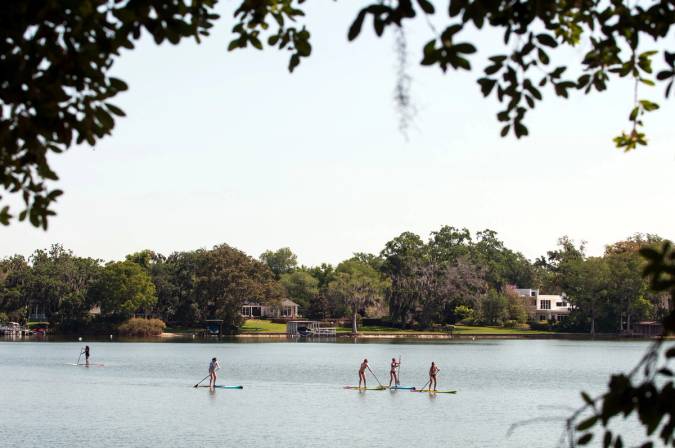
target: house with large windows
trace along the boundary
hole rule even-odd
[[[285,318],[294,319],[299,316],[298,310],[300,305],[288,299],[283,299],[278,306],[272,305],[265,305],[255,302],[249,302],[242,305],[241,310],[241,315],[245,318]]]
[[[528,315],[531,320],[548,321],[560,321],[566,318],[571,311],[572,306],[564,294],[560,295],[541,295],[538,289],[530,289],[514,288],[513,290],[520,296],[524,298]]]

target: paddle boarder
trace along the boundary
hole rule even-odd
[[[432,362],[431,365],[429,372],[429,390],[431,390],[436,391],[437,387],[437,374],[440,370],[435,364],[435,362]],[[432,383],[433,385],[433,390],[432,387]]]
[[[394,358],[393,357],[390,366],[390,380],[389,387],[391,387],[393,381],[395,386],[398,386],[400,382],[398,377],[397,368],[400,366],[400,362],[399,362]]]
[[[214,388],[216,384],[217,376],[216,370],[220,369],[220,366],[215,356],[210,363],[209,366],[209,386],[210,388]]]
[[[85,364],[89,365],[90,349],[88,345],[84,347],[85,360]]]
[[[366,388],[366,379],[365,370],[369,367],[368,365],[368,361],[369,360],[365,359],[364,360],[361,364],[359,370],[359,388],[361,388],[361,384],[363,383],[363,387]]]

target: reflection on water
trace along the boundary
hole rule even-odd
[[[396,342],[342,343],[303,343],[275,341],[240,343],[217,341],[206,343],[123,343],[88,341],[80,342],[0,342],[0,446],[195,447],[313,447],[318,446],[383,447],[400,446],[431,447],[555,446],[562,427],[561,421],[541,421],[516,429],[509,438],[505,438],[511,424],[536,417],[566,417],[570,408],[580,405],[579,390],[602,391],[610,373],[632,367],[648,345],[644,342],[608,342],[541,340]],[[439,389],[458,389],[457,395],[418,393],[403,391],[352,391],[341,386],[358,383],[358,364],[366,356],[378,378],[388,377],[388,361],[401,355],[401,385],[421,386],[428,378],[428,366],[433,359],[440,366]],[[214,390],[191,387],[208,373],[208,362],[215,355],[223,367],[219,374],[218,384],[243,384],[244,390]],[[85,342],[92,348],[91,362],[105,364],[100,368],[71,367]],[[377,384],[371,376],[368,384]]]

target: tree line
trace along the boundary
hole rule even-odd
[[[225,244],[209,249],[173,253],[167,256],[149,250],[128,254],[124,260],[105,263],[99,259],[79,257],[58,244],[29,256],[13,255],[0,260],[0,318],[21,321],[43,317],[62,331],[81,331],[87,328],[109,328],[135,315],[158,317],[165,321],[191,326],[210,318],[222,319],[226,327],[235,332],[242,324],[241,307],[244,303],[278,306],[285,297],[297,302],[301,315],[314,319],[350,319],[354,333],[361,318],[380,318],[382,323],[395,327],[425,329],[458,323],[518,327],[541,326],[568,331],[617,332],[628,330],[635,320],[662,318],[671,306],[667,294],[654,292],[642,275],[646,263],[639,253],[641,248],[659,246],[664,240],[656,235],[638,234],[606,246],[602,256],[587,256],[584,244],[562,236],[555,248],[533,261],[506,246],[495,231],[487,229],[473,234],[467,229],[445,226],[430,234],[426,241],[415,233],[405,232],[386,243],[379,254],[357,253],[335,266],[326,263],[316,266],[298,265],[297,256],[288,248],[265,252],[257,259]],[[543,294],[563,294],[572,306],[571,315],[559,322],[540,322],[527,311],[526,299],[515,293],[514,287],[539,289]]]

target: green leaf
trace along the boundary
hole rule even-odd
[[[639,103],[646,111],[653,111],[659,109],[659,105],[656,103],[652,102],[648,100],[640,100]]]
[[[598,420],[598,416],[594,415],[581,422],[576,426],[576,430],[580,431],[584,431],[590,428],[595,425],[595,424]]]
[[[593,438],[593,434],[591,433],[587,433],[578,439],[577,442],[578,445],[585,445],[589,443],[592,439]]]
[[[581,392],[581,396],[585,403],[591,406],[594,406],[594,402],[593,400],[588,393],[584,392]]]
[[[117,91],[126,91],[128,88],[127,84],[123,81],[122,80],[117,78],[111,77],[109,80],[111,87]]]
[[[228,51],[232,51],[235,49],[240,47],[239,40],[240,39],[233,39],[229,44],[227,48]]]
[[[251,43],[253,47],[259,50],[262,50],[263,48],[261,41],[255,35],[251,34],[248,39]]]
[[[481,91],[484,97],[486,97],[490,94],[496,83],[496,80],[491,79],[487,78],[482,78],[477,81],[481,87]]]
[[[306,57],[310,55],[311,53],[311,46],[308,41],[304,40],[298,40],[295,42],[295,46],[297,50],[300,55]]]
[[[541,33],[536,36],[537,40],[543,45],[554,48],[558,45],[554,37],[550,35],[545,33]]]
[[[435,10],[433,4],[431,3],[427,0],[417,0],[419,5],[426,14],[434,14]]]
[[[603,448],[609,448],[611,444],[612,440],[612,432],[610,431],[606,431],[603,438]]]
[[[358,14],[356,18],[349,28],[348,33],[348,40],[351,41],[355,39],[360,33],[366,14],[366,10],[362,9]]]
[[[629,121],[634,121],[636,120],[640,110],[638,106],[637,106],[632,109],[630,114],[629,115]]]
[[[452,49],[459,53],[469,54],[477,52],[475,46],[469,43],[460,43],[458,44],[454,45],[453,44]]]
[[[105,103],[106,106],[109,111],[113,114],[122,117],[126,116],[125,112],[118,107],[110,103]]]

